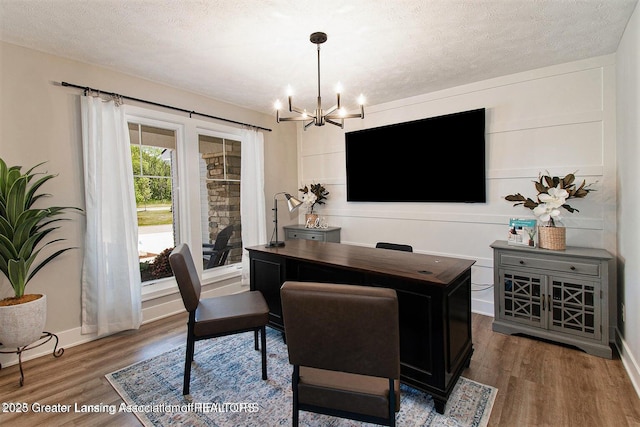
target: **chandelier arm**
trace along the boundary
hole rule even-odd
[[[325,116],[329,116],[333,113],[340,108],[338,104],[335,105],[328,109],[325,115]]]
[[[344,122],[336,122],[329,118],[325,117],[325,122],[328,123],[332,124],[339,127],[343,129],[344,127]]]
[[[302,115],[306,114],[307,116],[311,117],[315,117],[315,115],[313,114],[311,114],[302,109],[295,107],[291,107],[289,111],[291,112],[295,112]]]
[[[360,107],[360,113],[347,114],[343,115],[332,113],[334,112],[325,115],[325,117],[337,119],[358,118],[364,119],[364,107],[362,104]]]
[[[343,119],[358,118],[362,118],[362,115],[359,113],[356,113],[352,114],[338,115],[334,115],[328,116],[330,115],[325,116],[326,119]]]
[[[280,117],[279,120],[282,121],[314,121],[314,117],[309,116],[307,117]]]

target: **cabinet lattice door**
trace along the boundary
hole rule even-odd
[[[501,306],[504,318],[509,318],[514,321],[541,327],[545,327],[546,323],[543,314],[543,306],[542,302],[544,287],[544,277],[539,275],[531,275],[502,270],[500,275],[503,288],[503,300]]]
[[[600,300],[598,284],[585,281],[581,282],[554,277],[551,280],[551,322],[548,328],[568,333],[598,339],[600,338],[600,310],[597,306]]]

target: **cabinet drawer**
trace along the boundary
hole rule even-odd
[[[295,231],[288,230],[286,234],[286,239],[302,239],[307,240],[324,241],[324,234],[320,233],[309,232]]]
[[[599,276],[599,264],[591,263],[587,263],[577,260],[566,259],[562,260],[553,260],[549,259],[528,257],[513,255],[501,254],[500,259],[500,264],[506,266],[514,266],[535,268],[555,271],[556,272],[570,273],[594,276]]]

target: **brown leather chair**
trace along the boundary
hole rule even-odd
[[[169,257],[169,261],[180,290],[184,305],[189,314],[183,390],[184,395],[189,394],[191,367],[194,356],[195,341],[244,332],[254,331],[255,349],[258,350],[258,332],[261,332],[262,364],[262,379],[267,380],[266,343],[265,327],[268,321],[268,307],[262,295],[259,291],[246,292],[223,296],[200,299],[201,285],[199,278],[189,247],[185,244],[180,244],[172,252]]]
[[[375,287],[305,282],[285,282],[281,289],[281,297],[285,332],[290,362],[293,366],[292,384],[293,394],[293,425],[297,427],[300,410],[391,426],[395,426],[395,414],[400,408],[400,391],[399,387],[400,367],[398,303],[395,290]]]

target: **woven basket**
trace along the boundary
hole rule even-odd
[[[544,249],[557,250],[566,250],[566,231],[565,227],[557,227],[539,226],[538,231],[539,247]]]

